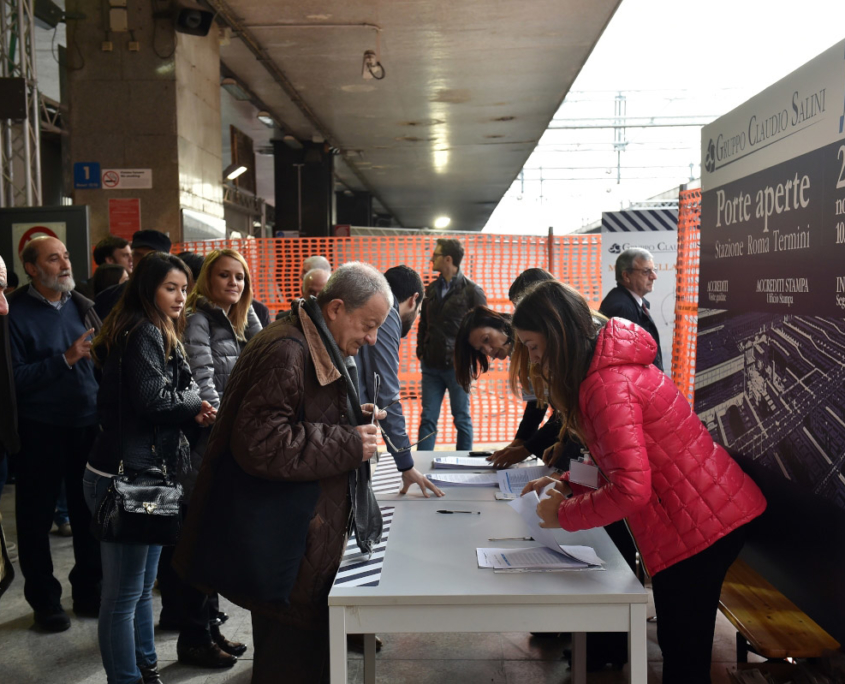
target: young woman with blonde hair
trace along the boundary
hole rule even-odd
[[[250,338],[262,329],[252,306],[252,290],[249,268],[241,254],[231,248],[211,251],[205,258],[194,288],[187,301],[188,317],[185,338],[188,362],[203,399],[218,409],[228,379],[242,350]],[[219,612],[217,596],[207,597],[200,591],[180,581],[171,570],[167,574],[173,586],[162,591],[166,606],[179,600],[181,604],[180,634],[176,649],[180,662],[201,667],[219,668],[232,666],[246,650],[246,646],[226,639],[220,632],[220,625],[226,618]],[[203,430],[191,453],[191,476],[185,484],[188,499],[204,455],[210,430]]]

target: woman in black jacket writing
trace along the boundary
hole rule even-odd
[[[183,433],[183,426],[212,423],[217,412],[200,397],[186,361],[180,338],[185,326],[185,308],[190,272],[180,259],[165,253],[150,253],[139,262],[116,308],[110,313],[93,345],[93,353],[103,372],[97,402],[101,431],[83,480],[85,497],[91,511],[105,495],[113,476],[121,470],[129,474],[163,466],[178,477],[189,469],[189,445]],[[98,631],[100,649],[109,684],[160,683],[154,642],[151,592],[162,547],[153,545],[101,542],[103,581]]]

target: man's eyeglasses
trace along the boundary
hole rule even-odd
[[[444,254],[435,252],[435,253],[432,254],[431,259],[432,261],[440,257]]]
[[[656,274],[656,270],[649,268],[630,268],[629,271],[637,271],[643,273],[646,277],[650,277],[652,274]]]

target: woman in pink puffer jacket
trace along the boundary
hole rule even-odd
[[[528,366],[536,364],[531,380],[547,384],[552,403],[561,410],[565,429],[582,438],[602,476],[597,490],[568,483],[568,472],[536,510],[546,526],[574,531],[602,526],[626,518],[652,583],[663,664],[663,684],[709,684],[712,644],[721,583],[744,543],[744,525],[764,512],[767,503],[756,485],[714,440],[668,377],[651,364],[657,347],[649,333],[622,318],[605,321],[595,316],[580,293],[556,281],[539,284],[522,299],[512,319],[518,340],[511,365],[512,384],[528,379]],[[538,480],[525,488],[538,490],[548,483]]]

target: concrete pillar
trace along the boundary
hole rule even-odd
[[[301,149],[292,149],[282,141],[274,140],[276,230],[300,231],[300,237],[324,237],[332,235],[332,227],[336,223],[334,199],[333,156],[323,143],[306,142]]]
[[[86,20],[68,22],[68,42],[67,57],[71,162],[99,162],[101,169],[152,169],[152,189],[73,189],[74,203],[90,205],[92,244],[109,233],[109,199],[140,198],[141,228],[165,231],[175,243],[182,239],[181,209],[192,209],[218,219],[223,219],[219,39],[215,25],[206,38],[176,33],[170,20],[152,17],[154,11],[166,10],[168,3],[149,0],[128,0],[129,32],[108,32],[108,3],[101,0],[67,0],[67,12],[86,14]]]
[[[347,190],[336,193],[337,224],[365,227],[373,226],[372,194],[366,191],[355,192]]]

